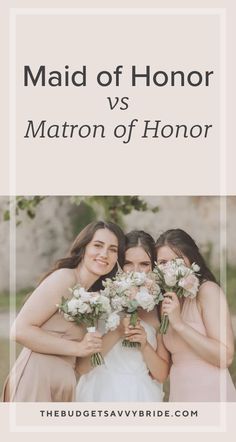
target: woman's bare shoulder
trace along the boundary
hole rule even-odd
[[[220,287],[216,282],[207,280],[208,281],[204,281],[200,286],[199,290],[199,294],[201,293],[210,292],[219,291],[220,289]]]
[[[76,283],[76,279],[75,270],[73,269],[66,268],[62,268],[57,270],[56,270],[49,275],[44,279],[40,285],[55,285],[53,284],[59,285],[65,287],[73,287]]]
[[[221,288],[216,282],[212,281],[206,281],[201,284],[198,294],[198,299],[201,305],[203,303],[215,302],[216,299],[220,299],[225,297],[224,293]]]

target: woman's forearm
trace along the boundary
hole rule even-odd
[[[80,350],[80,343],[76,341],[62,339],[48,332],[37,326],[30,325],[22,329],[18,326],[13,328],[11,332],[11,339],[16,341],[19,343],[35,352],[46,354],[62,355],[69,356],[79,356]]]
[[[148,368],[150,372],[153,377],[154,378],[161,383],[163,383],[167,378],[169,371],[169,363],[160,357],[149,343],[147,343],[143,349],[142,352],[143,357]]]
[[[194,329],[189,325],[182,321],[181,323],[175,324],[174,327],[175,330],[188,345],[193,349],[196,354],[207,362],[218,367],[225,368],[229,366],[232,361],[232,357],[229,352],[226,346],[220,342],[216,340],[203,335]]]

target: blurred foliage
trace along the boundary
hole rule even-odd
[[[74,238],[85,226],[96,219],[96,214],[94,208],[86,204],[86,203],[82,201],[78,204],[72,202],[71,207],[69,214],[71,226],[70,239]]]
[[[27,216],[31,219],[35,218],[37,206],[47,197],[45,196],[32,196],[26,197],[20,196],[16,196],[15,202],[13,199],[9,201],[9,204],[15,204],[15,210],[16,216],[17,218],[22,211],[26,212]],[[5,221],[9,221],[10,219],[10,208],[9,208],[4,211],[4,213],[3,217]],[[18,219],[17,220],[17,225],[21,223],[22,221]]]
[[[27,288],[21,290],[16,293],[15,304],[16,302],[16,309],[17,311],[21,308],[25,301],[28,297],[31,292],[32,294],[33,288]],[[2,292],[4,293],[0,293],[0,312],[3,311],[8,311],[10,308],[10,304],[9,293],[7,292]]]
[[[230,367],[229,366],[229,371],[232,377],[233,382],[236,387],[236,354],[234,354],[234,358],[232,363]],[[236,339],[235,341],[235,349],[236,347]]]
[[[227,297],[229,305],[230,312],[236,314],[236,267],[231,265],[228,265],[227,268]]]
[[[0,357],[0,394],[1,394],[4,381],[6,378],[9,371],[9,344],[7,339],[0,337],[1,359]]]
[[[101,218],[120,224],[122,227],[123,223],[123,216],[130,214],[133,210],[145,212],[145,211],[149,210],[155,214],[159,209],[158,207],[150,207],[146,201],[142,197],[138,196],[94,196],[78,197],[76,196],[71,198],[72,203],[79,205],[83,202],[86,206],[92,208],[97,215]]]
[[[0,311],[3,310],[9,309],[9,294],[10,293],[4,292],[0,294]]]
[[[146,201],[142,197],[138,196],[74,196],[69,198],[72,205],[82,208],[81,215],[83,215],[79,223],[74,230],[78,231],[89,222],[93,220],[95,215],[98,217],[123,225],[123,216],[129,214],[134,210],[143,212],[149,210],[155,214],[159,209],[158,207],[150,207]],[[31,220],[37,215],[37,209],[40,204],[48,196],[29,196],[31,197],[16,196],[15,207],[17,220],[17,224],[20,224],[19,215],[24,211]],[[4,211],[4,220],[6,221],[10,219],[10,210],[9,208]],[[13,200],[8,204],[14,204]]]

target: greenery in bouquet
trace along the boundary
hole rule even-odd
[[[197,264],[193,263],[190,267],[187,266],[182,258],[178,258],[163,264],[156,265],[153,271],[155,273],[163,294],[167,292],[174,292],[180,298],[185,297],[194,298],[197,294],[199,287],[199,273],[200,268]],[[169,322],[168,316],[166,315],[162,317],[159,331],[161,334],[165,334],[168,328]]]
[[[103,317],[106,322],[108,330],[113,328],[111,327],[116,327],[117,318],[114,318],[114,314],[112,313],[109,299],[100,292],[89,292],[79,285],[77,285],[73,288],[69,289],[72,295],[71,299],[62,298],[61,304],[58,305],[59,311],[63,313],[65,319],[74,322],[78,325],[84,325],[87,327],[87,331],[92,332],[96,331],[98,320]],[[91,356],[91,363],[93,367],[95,367],[104,363],[102,355],[100,353],[96,353]]]
[[[151,311],[163,298],[159,284],[158,286],[156,275],[152,272],[147,273],[143,272],[132,272],[126,273],[122,271],[119,271],[114,279],[108,279],[103,282],[104,288],[103,294],[109,298],[112,310],[116,313],[125,312],[129,317],[130,324],[134,327],[136,326],[138,317],[138,309],[141,308],[147,311]],[[131,342],[125,339],[122,344],[127,347],[136,347],[140,344]]]

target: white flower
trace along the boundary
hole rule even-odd
[[[98,294],[100,293],[95,293],[97,294],[92,294],[94,295],[90,297],[90,304],[97,304],[99,300],[100,295]]]
[[[92,311],[90,306],[89,304],[84,302],[80,300],[79,303],[79,307],[78,309],[79,313],[83,314],[86,313],[90,313]]]
[[[181,265],[178,270],[181,276],[185,276],[188,272],[189,274],[189,267],[188,269],[185,265]]]
[[[69,301],[68,301],[67,305],[68,309],[68,313],[72,314],[72,316],[76,315],[80,304],[80,301],[78,299],[74,298],[73,298]]]
[[[77,298],[80,296],[80,292],[79,289],[74,289],[73,291],[72,289],[73,295],[76,299]]]
[[[164,274],[164,279],[167,286],[172,287],[176,285],[177,281],[176,275],[175,274],[171,272],[168,272]]]
[[[129,278],[127,278],[127,279],[119,281],[116,281],[115,284],[119,290],[119,292],[121,292],[129,289],[132,285],[132,280]]]
[[[159,264],[158,267],[159,270],[163,272],[164,272],[166,265],[167,264]]]
[[[200,270],[200,266],[198,264],[194,263],[193,262],[192,266],[191,266],[194,272],[199,272]]]
[[[92,295],[89,293],[87,292],[81,296],[80,299],[83,303],[84,302],[90,303],[91,299],[92,299]]]
[[[70,315],[69,315],[65,313],[64,312],[64,317],[67,321],[74,322],[73,316],[72,318]]]
[[[102,295],[100,295],[98,301],[98,302],[102,307],[103,311],[109,313],[111,309],[110,304],[110,302],[108,298]]]
[[[135,285],[139,286],[143,284],[144,284],[144,281],[145,283],[147,277],[146,276],[145,272],[134,272],[133,274],[133,278]]]
[[[116,311],[122,311],[124,305],[122,304],[124,304],[124,300],[120,296],[116,296],[111,299],[112,308]]]
[[[136,294],[135,298],[138,303],[144,310],[149,311],[153,310],[154,309],[155,303],[153,296],[149,294],[148,290],[144,287],[141,287],[137,294]]]
[[[178,258],[173,262],[175,262],[177,266],[184,265],[184,261],[183,258]]]
[[[84,301],[88,301],[90,299],[91,295],[91,293],[86,291],[82,286],[81,288],[75,287],[76,288],[72,289],[73,296],[78,299],[80,298],[81,299]]]
[[[111,296],[110,295],[110,291],[109,287],[104,287],[106,288],[102,290],[101,293],[102,294],[107,297]]]
[[[106,330],[115,330],[118,326],[120,323],[120,318],[119,316],[115,311],[108,316],[106,323]]]

